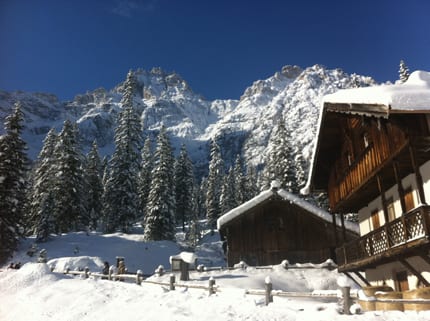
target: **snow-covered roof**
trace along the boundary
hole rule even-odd
[[[272,185],[270,189],[262,192],[254,198],[231,210],[222,216],[217,221],[217,226],[219,230],[223,225],[244,214],[249,210],[259,204],[273,197],[278,196],[283,200],[302,208],[320,218],[328,222],[332,222],[332,215],[326,211],[312,204],[289,192],[281,188],[277,188],[275,181]],[[353,232],[359,233],[358,224],[352,223],[354,222],[345,221],[345,228]],[[341,226],[340,220],[336,220],[337,226]]]
[[[332,94],[324,96],[323,100],[323,104],[350,104],[373,105],[381,105],[386,107],[388,112],[430,112],[430,72],[422,71],[414,71],[405,83],[390,85],[384,85],[340,90]]]

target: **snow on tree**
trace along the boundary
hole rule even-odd
[[[408,79],[410,74],[409,73],[409,68],[408,68],[403,60],[400,60],[399,69],[399,78],[402,83],[406,82]]]
[[[51,129],[46,136],[44,142],[43,146],[37,158],[36,164],[33,168],[32,181],[32,185],[29,194],[29,211],[27,219],[27,227],[29,234],[36,235],[37,241],[46,241],[51,233],[54,233],[56,229],[55,224],[55,219],[53,213],[54,204],[53,191],[55,177],[54,164],[54,151],[58,137],[54,129]]]
[[[236,158],[235,163],[233,170],[234,188],[234,193],[235,206],[233,207],[236,207],[240,205],[245,202],[246,186],[246,179],[245,179],[243,166],[241,156],[238,154]]]
[[[144,238],[147,240],[174,240],[175,236],[175,205],[174,170],[174,159],[171,144],[166,132],[166,128],[163,126],[160,131],[154,156],[154,168],[151,183],[151,187],[146,208],[146,214],[144,220]]]
[[[136,218],[140,216],[137,178],[139,173],[140,165],[141,130],[140,118],[134,106],[134,95],[138,84],[132,71],[128,73],[124,88],[124,95],[122,101],[122,109],[119,115],[118,124],[115,133],[115,150],[109,164],[109,176],[106,181],[104,194],[103,198],[104,202],[104,212],[106,223],[105,227],[107,232],[113,232],[118,229],[126,233],[129,231]]]
[[[87,156],[85,169],[84,173],[86,180],[87,185],[86,187],[87,205],[87,210],[89,214],[90,222],[89,229],[96,230],[98,223],[102,216],[103,205],[102,204],[103,189],[102,178],[102,163],[99,155],[98,148],[96,141],[94,141],[91,149]]]
[[[193,199],[194,179],[193,166],[186,149],[184,143],[181,147],[180,153],[176,162],[175,167],[175,186],[176,208],[176,222],[182,224],[182,230],[185,231],[185,224],[190,218],[193,208]]]
[[[5,120],[5,135],[0,137],[0,262],[5,261],[13,250],[15,250],[21,235],[20,228],[23,222],[23,210],[25,198],[25,181],[27,169],[29,161],[26,152],[26,143],[21,139],[23,116],[20,103],[16,103],[13,111]]]
[[[223,180],[224,172],[224,163],[221,156],[220,149],[217,143],[213,139],[211,142],[209,170],[207,181],[206,206],[207,212],[207,224],[210,229],[216,229],[216,222],[221,213],[220,201],[220,197]]]
[[[259,180],[257,172],[256,167],[251,164],[248,164],[245,177],[245,186],[244,201],[250,200],[251,199],[257,195],[258,195],[259,191]]]
[[[141,162],[140,171],[138,177],[138,187],[139,205],[141,212],[142,217],[142,221],[145,216],[145,212],[148,198],[150,190],[152,173],[153,167],[154,166],[153,161],[153,157],[151,149],[151,141],[149,137],[145,141],[144,146],[142,150]]]
[[[200,212],[199,195],[201,195],[200,190],[200,186],[194,183],[193,191],[193,195],[192,202],[193,206],[191,212],[190,218],[189,229],[186,235],[186,239],[192,247],[196,247],[201,237],[200,231],[201,233],[200,219],[199,221],[200,216]]]
[[[195,202],[196,200],[196,209],[198,217],[201,218],[205,217],[206,213],[206,205],[207,185],[207,178],[203,177],[196,193]]]
[[[228,174],[224,176],[223,181],[222,188],[221,186],[220,200],[221,214],[225,214],[226,213],[230,210],[236,207],[237,205],[235,197],[236,193],[235,178],[235,173],[234,168],[230,167]]]
[[[88,227],[89,223],[89,217],[85,205],[85,195],[84,190],[85,184],[82,165],[83,155],[80,149],[78,138],[78,132],[77,125],[66,119],[62,130],[59,134],[54,150],[54,166],[52,169],[55,173],[55,178],[53,181],[53,195],[54,205],[53,212],[55,219],[57,232],[68,232],[72,230],[78,230]]]
[[[272,133],[269,142],[269,153],[265,171],[265,186],[268,187],[271,181],[276,179],[280,182],[282,187],[291,192],[292,190],[292,185],[296,178],[295,179],[294,167],[291,160],[292,154],[292,150],[289,141],[291,138],[290,133],[287,131],[284,118],[281,118]]]

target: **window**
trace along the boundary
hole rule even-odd
[[[394,202],[393,197],[391,197],[387,199],[387,207],[388,217],[389,221],[392,221],[397,218],[396,217],[394,205]]]
[[[373,212],[372,210],[371,217],[373,230],[375,230],[379,228],[380,227],[379,214],[378,210],[376,208]]]
[[[414,190],[413,192],[412,187],[409,187],[405,189],[404,199],[406,208],[405,207],[406,212],[408,212],[414,208],[415,208],[414,198],[413,196]]]

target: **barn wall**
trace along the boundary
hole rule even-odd
[[[242,215],[234,221],[229,223],[227,228],[228,254],[228,264],[231,266],[243,260],[249,265],[260,265],[279,264],[286,258],[290,263],[307,262],[320,263],[331,257],[330,250],[335,245],[332,224],[324,221],[296,206],[284,201],[273,201],[256,207],[249,212]],[[340,228],[337,233],[340,240],[341,236]]]

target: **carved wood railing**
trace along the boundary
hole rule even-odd
[[[350,243],[345,244],[341,247],[336,249],[336,254],[337,262],[339,266],[352,263],[357,263],[363,260],[380,254],[389,255],[390,250],[403,245],[407,245],[414,241],[425,238],[429,238],[430,226],[430,206],[425,205],[416,208],[396,219]]]

